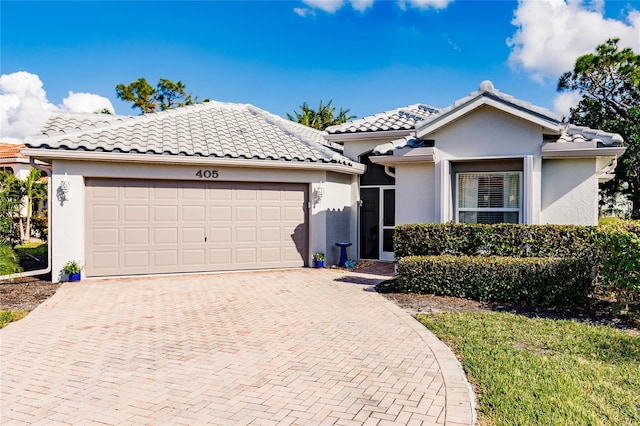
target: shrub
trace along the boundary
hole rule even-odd
[[[406,256],[451,254],[471,256],[481,254],[500,256],[533,257],[564,257],[579,256],[589,259],[595,263],[597,253],[596,240],[599,232],[597,227],[565,225],[526,225],[514,224],[476,225],[447,223],[448,224],[417,224],[396,226],[394,234],[394,248],[396,260]]]
[[[592,269],[590,261],[579,258],[544,258],[530,257],[526,258],[485,256],[464,256],[443,255],[439,256],[412,256],[403,258],[398,261],[398,287],[401,292],[426,293],[472,299],[482,301],[494,301],[543,306],[575,306],[586,302],[593,289]]]
[[[0,275],[8,275],[16,273],[22,272],[22,269],[19,264],[17,256],[13,249],[4,242],[0,242]]]
[[[598,246],[600,250],[600,262],[598,287],[603,293],[615,295],[619,302],[627,305],[636,299],[640,299],[640,233],[635,233],[613,229],[604,229],[598,241]]]

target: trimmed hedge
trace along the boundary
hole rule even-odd
[[[473,256],[478,254],[500,256],[531,257],[573,257],[577,256],[595,260],[597,253],[596,241],[599,233],[597,227],[565,225],[520,225],[512,224],[478,225],[446,223],[448,224],[416,224],[396,226],[394,234],[394,248],[396,260],[408,256],[451,254]]]
[[[574,306],[584,303],[593,290],[592,267],[590,261],[579,258],[544,258],[530,257],[526,258],[487,256],[463,256],[442,255],[438,256],[410,256],[399,259],[397,283],[400,291],[412,293],[424,293],[474,299],[474,300],[504,302],[541,306]]]

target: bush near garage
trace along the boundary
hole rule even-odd
[[[417,283],[419,274],[433,273],[431,269],[421,266],[423,261],[436,262],[439,255],[479,257],[473,260],[449,260],[436,268],[443,274],[439,279],[448,279],[450,274],[458,275],[456,268],[463,272],[471,265],[483,264],[485,285],[481,281],[475,284],[488,289],[465,290],[466,297],[475,298],[482,294],[483,300],[507,301],[524,300],[530,303],[537,298],[523,296],[526,287],[530,293],[534,283],[545,289],[564,288],[568,285],[576,285],[575,300],[568,300],[565,296],[572,293],[565,290],[539,303],[547,305],[551,300],[564,305],[575,305],[583,302],[585,288],[589,288],[590,294],[606,295],[626,305],[640,299],[640,221],[610,220],[598,226],[544,225],[525,225],[503,224],[494,225],[446,224],[417,224],[396,226],[394,236],[395,255],[398,262],[399,282],[405,291],[428,292]],[[576,282],[552,266],[545,266],[551,269],[540,276],[551,281],[543,283],[529,273],[535,267],[525,262],[499,261],[492,257],[517,258],[553,258],[542,262],[551,265],[557,265],[561,258],[567,262],[578,259]],[[413,258],[412,268],[402,266],[405,258],[412,256],[432,256],[418,262]],[[591,285],[587,286],[582,280],[583,272],[588,270],[591,275]],[[443,283],[429,290],[442,292]],[[514,268],[522,268],[518,274],[510,270]],[[513,294],[508,294],[507,289],[512,289]],[[505,280],[520,280],[511,283]]]
[[[423,293],[472,299],[485,302],[497,301],[527,305],[544,306],[577,306],[586,302],[593,289],[592,268],[588,260],[577,258],[548,258],[530,257],[526,258],[489,256],[464,256],[443,255],[439,256],[411,256],[400,259],[398,263],[398,289],[403,292],[416,293]]]

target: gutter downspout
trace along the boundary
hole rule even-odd
[[[24,277],[43,275],[51,272],[52,264],[52,254],[51,239],[50,235],[51,231],[52,199],[52,176],[49,170],[44,167],[37,165],[33,157],[30,157],[30,166],[43,172],[48,176],[47,183],[47,192],[48,196],[47,203],[48,212],[47,216],[48,220],[48,227],[49,231],[47,234],[48,253],[47,258],[47,267],[43,269],[7,275],[0,276],[0,280],[7,280]]]

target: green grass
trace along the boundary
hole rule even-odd
[[[0,329],[5,327],[8,324],[12,322],[17,321],[21,319],[27,315],[30,312],[26,310],[21,310],[15,311],[9,310],[7,311],[0,311]]]
[[[8,275],[20,272],[22,272],[22,268],[20,266],[18,262],[18,258],[15,251],[11,247],[4,243],[0,243],[0,275]]]
[[[14,249],[18,255],[27,254],[37,257],[40,256],[48,256],[48,244],[45,242],[29,242],[21,244],[15,246]]]
[[[477,393],[480,425],[640,425],[640,337],[610,327],[585,325],[576,322],[524,317],[506,313],[452,313],[417,315],[417,319],[451,347],[461,361],[467,374]]]

